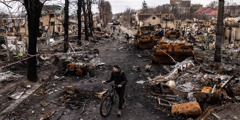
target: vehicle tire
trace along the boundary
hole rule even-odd
[[[77,68],[75,71],[76,75],[81,76],[82,76],[83,72],[84,71],[80,68]]]
[[[100,105],[100,114],[102,117],[106,117],[110,114],[112,107],[112,99],[110,95],[107,95],[103,100]]]
[[[75,69],[75,65],[73,63],[69,63],[67,66],[68,70],[70,71],[74,71]]]

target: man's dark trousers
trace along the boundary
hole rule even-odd
[[[125,87],[121,87],[123,88],[116,88],[116,91],[118,95],[119,99],[119,109],[122,109],[122,106],[125,101],[124,98]]]

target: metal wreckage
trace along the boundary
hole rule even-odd
[[[198,50],[202,50],[205,48],[203,40],[198,39],[197,44],[195,40],[200,35],[205,36],[200,32],[211,26],[209,25],[202,25],[202,27],[196,31],[189,31],[197,34],[193,41],[190,33],[190,37],[182,36],[179,30],[168,29],[163,29],[158,25],[153,26],[149,26],[141,27],[138,31],[135,38],[135,43],[139,49],[153,49],[152,58],[152,62],[163,65],[173,65],[173,66],[167,75],[160,75],[153,78],[148,77],[148,82],[152,89],[152,93],[148,96],[157,104],[156,108],[164,111],[163,108],[170,109],[172,115],[177,117],[181,116],[185,116],[192,117],[198,119],[205,119],[207,118],[222,119],[220,118],[228,113],[216,114],[217,110],[226,106],[230,107],[235,105],[230,103],[239,103],[240,88],[239,90],[238,83],[240,78],[236,65],[230,64],[219,63],[209,62],[208,63],[204,62],[207,57],[197,57],[193,46],[195,45],[201,49]],[[213,42],[214,30],[209,32],[209,36],[213,35],[211,38],[207,38],[208,42]],[[203,24],[205,22],[200,22]]]

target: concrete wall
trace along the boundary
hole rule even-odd
[[[160,24],[160,18],[159,18],[156,16],[152,16],[150,17],[144,21],[143,20],[142,24],[139,25],[141,26],[146,26],[153,25]],[[155,19],[154,20],[154,18],[155,18]]]
[[[61,35],[64,33],[63,26],[61,22],[63,20],[64,16],[63,14],[62,14],[58,16],[57,17],[55,13],[50,13],[48,14],[44,15],[42,15],[42,17],[40,19],[40,28],[45,31],[46,30],[48,30],[50,33],[51,35],[53,32],[53,30]],[[50,14],[52,14],[55,16],[51,17],[49,15]],[[51,23],[55,23],[55,25],[51,25]]]

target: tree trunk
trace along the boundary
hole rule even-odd
[[[28,54],[32,55],[36,55],[37,38],[39,31],[39,24],[40,20],[39,19],[41,15],[41,12],[43,5],[39,0],[24,0],[25,7],[27,11],[28,27],[29,35],[28,42],[29,40],[28,49]],[[36,66],[37,68],[37,63],[36,56],[33,57],[27,60],[28,67],[28,71],[27,76],[28,80],[31,81],[36,82],[38,80],[37,71]]]
[[[84,20],[84,24],[85,36],[85,40],[88,40],[88,21],[87,23],[88,19],[86,9],[86,3],[87,2],[83,1],[83,8]]]
[[[91,8],[92,2],[92,0],[88,0],[88,6],[87,4],[88,8],[88,14],[89,24],[90,34],[89,32],[90,36],[93,36],[93,17]]]
[[[69,14],[68,16],[69,10],[69,1],[67,0],[65,0],[65,5],[64,10],[65,14],[64,15],[64,52],[68,52],[67,51],[69,47],[68,34],[69,33],[68,30],[69,23],[68,25],[69,19]]]
[[[82,27],[81,21],[82,23],[81,19],[82,5],[82,0],[78,0],[78,8],[77,12],[78,22],[78,44],[81,45],[81,33],[82,35],[81,30],[81,25]]]
[[[103,4],[104,0],[99,0],[99,8],[100,22],[102,28],[103,26]]]
[[[217,62],[221,62],[221,48],[223,37],[223,26],[224,10],[224,0],[219,0],[219,5],[218,14],[217,29],[216,37],[215,50],[214,61]]]

